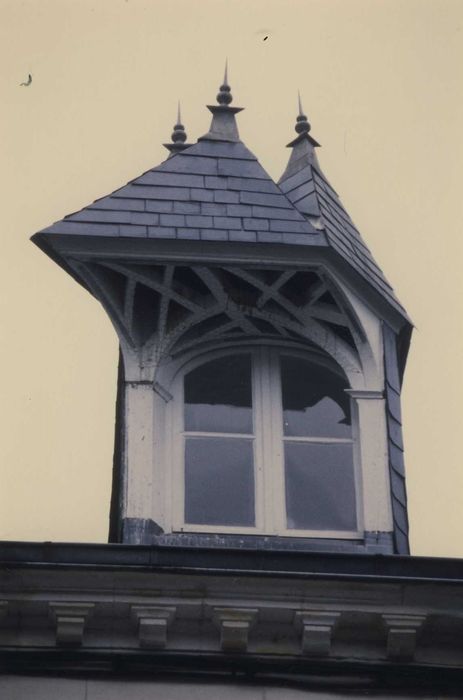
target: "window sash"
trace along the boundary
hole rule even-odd
[[[286,348],[267,346],[246,346],[233,352],[252,355],[252,404],[254,433],[230,433],[183,430],[183,374],[181,380],[182,384],[178,436],[181,449],[176,449],[177,477],[174,482],[173,493],[178,493],[174,513],[174,530],[179,531],[196,532],[266,534],[293,537],[352,539],[361,539],[359,509],[358,451],[356,447],[355,419],[352,413],[352,438],[333,438],[326,436],[284,436],[283,431],[283,413],[280,364],[281,355],[290,356],[294,354],[307,359],[307,353],[295,352]],[[210,525],[185,523],[184,511],[185,505],[185,449],[186,439],[196,437],[206,437],[254,440],[254,484],[255,526]],[[352,531],[340,530],[308,530],[287,528],[285,468],[284,447],[286,443],[352,444],[353,454],[357,529]],[[211,354],[210,359],[227,355],[227,351],[219,351]]]

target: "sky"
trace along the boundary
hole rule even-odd
[[[412,554],[463,557],[463,278],[462,207],[463,157],[463,2],[457,0],[119,0],[0,0],[0,138],[2,213],[0,276],[0,352],[2,367],[0,465],[0,539],[99,542],[107,541],[118,348],[116,334],[99,303],[28,240],[33,233],[113,190],[165,159],[179,99],[190,143],[208,130],[210,115],[204,105],[214,103],[227,55],[234,104],[246,108],[238,117],[241,138],[273,178],[278,180],[289,155],[285,146],[292,138],[299,90],[319,148],[320,164],[415,324],[403,391],[403,413]]]

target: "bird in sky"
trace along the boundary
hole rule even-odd
[[[19,85],[22,86],[29,86],[31,84],[32,80],[32,75],[30,74],[28,74],[28,80],[25,82],[23,82]]]

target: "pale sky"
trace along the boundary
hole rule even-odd
[[[105,313],[96,301],[28,240],[31,234],[102,196],[164,160],[167,155],[161,144],[170,140],[179,97],[190,143],[208,130],[210,116],[204,105],[214,101],[228,55],[234,104],[247,108],[238,118],[242,139],[274,179],[279,178],[289,154],[284,145],[293,139],[298,88],[316,140],[320,141],[319,162],[416,325],[403,388],[403,406],[412,554],[463,557],[463,280],[462,208],[463,158],[463,1],[451,0],[0,0],[0,41],[2,242],[1,273],[2,383],[0,461],[0,539],[106,542],[111,480],[118,340]],[[31,73],[31,86],[19,86]]]

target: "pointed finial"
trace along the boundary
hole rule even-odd
[[[173,144],[182,143],[182,144],[187,140],[187,135],[184,127],[181,121],[180,102],[178,102],[177,121],[173,128],[173,131],[171,137]]]
[[[170,151],[171,155],[183,150],[190,145],[186,143],[187,136],[184,125],[181,122],[181,111],[180,102],[179,100],[177,111],[177,119],[176,123],[173,128],[171,136],[172,143],[163,145]]]
[[[303,112],[302,104],[301,99],[300,93],[298,90],[298,103],[299,113],[296,120],[295,131],[299,134],[307,133],[310,131],[311,127],[310,123],[308,122],[307,117]]]
[[[232,101],[231,89],[228,83],[228,59],[226,59],[225,65],[225,69],[223,83],[218,90],[220,90],[216,98],[219,105],[228,106]]]

